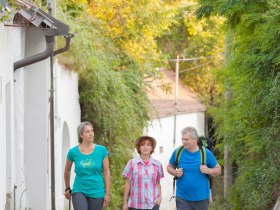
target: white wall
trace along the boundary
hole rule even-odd
[[[46,210],[50,209],[50,199],[51,195],[50,180],[50,159],[49,146],[50,142],[49,109],[50,64],[49,59],[18,69],[14,74],[13,66],[14,62],[30,56],[44,51],[46,47],[44,35],[40,29],[36,28],[8,27],[0,23],[0,126],[0,187],[0,209],[15,209],[21,209]],[[64,210],[64,204],[65,200],[63,194],[64,190],[63,175],[63,171],[66,153],[71,145],[75,145],[77,141],[76,128],[80,121],[80,111],[78,91],[78,78],[76,74],[55,63],[55,154],[56,200],[57,210]]]
[[[0,145],[1,143],[0,152],[0,165],[2,169],[0,173],[0,209],[4,209],[5,202],[6,198],[6,167],[2,167],[5,166],[6,160],[6,100],[5,102],[6,97],[5,92],[6,94],[5,88],[8,81],[8,75],[9,77],[7,66],[2,59],[0,59],[0,67],[1,65],[0,72]],[[4,44],[8,41],[7,40],[6,34],[3,34],[0,38],[0,46],[7,46]],[[4,51],[5,50],[0,50],[0,58],[5,58],[6,57]],[[3,30],[3,24],[0,23],[0,34]]]
[[[164,169],[164,173],[165,177],[161,180],[162,192],[163,198],[160,210],[175,210],[175,200],[169,201],[173,193],[173,177],[167,172],[166,168],[168,164],[171,155],[175,148],[181,145],[181,131],[184,127],[188,126],[192,126],[196,128],[199,135],[204,135],[205,128],[204,130],[205,123],[204,112],[198,112],[194,113],[190,113],[182,114],[176,116],[176,136],[175,146],[173,142],[174,138],[174,116],[163,117],[159,119],[154,119],[150,121],[147,128],[146,127],[144,133],[153,137],[157,140],[157,146],[153,157],[158,160],[162,163]]]
[[[33,209],[48,209],[49,201],[50,197],[48,193],[49,153],[49,109],[49,105],[48,101],[49,97],[49,59],[47,59],[28,66],[24,67],[24,100],[23,102],[24,106],[24,165],[26,186],[29,204],[29,207]],[[45,49],[45,38],[42,30],[35,28],[29,28],[26,35],[26,41],[25,56],[28,57],[43,52]]]
[[[23,29],[16,29],[12,27],[6,27],[0,22],[0,47],[1,45],[0,54],[0,145],[1,143],[0,152],[0,165],[1,169],[0,176],[0,209],[4,209],[6,201],[6,195],[8,195],[7,200],[7,208],[13,208],[14,201],[13,196],[15,177],[15,152],[12,148],[16,145],[14,140],[15,138],[15,134],[14,129],[15,125],[14,116],[14,93],[13,66],[14,58],[20,54],[21,52],[20,48],[14,51],[16,45],[20,45],[21,41],[21,38],[19,38]]]
[[[15,159],[16,161],[14,165],[15,169],[14,168],[15,180],[14,185],[16,186],[15,193],[15,201],[16,209],[20,209],[20,207],[24,206],[28,206],[26,196],[26,188],[24,164],[24,134],[25,136],[24,127],[24,115],[25,117],[24,108],[24,98],[25,94],[24,85],[24,68],[19,69],[14,73],[13,67],[13,63],[11,63],[11,73],[14,78],[13,84],[14,88],[14,119],[13,117],[14,123],[14,137],[15,147],[13,148],[15,152]],[[9,57],[13,57],[10,55],[14,55],[13,62],[20,60],[25,57],[25,44],[26,32],[25,28],[20,29],[11,27],[14,30],[13,45],[10,49]],[[7,27],[4,28],[7,30]],[[11,40],[8,41],[11,42]]]
[[[55,158],[56,166],[55,170],[56,184],[56,198],[57,210],[63,210],[68,207],[68,203],[64,197],[64,191],[65,187],[64,182],[63,175],[67,152],[68,152],[69,148],[77,144],[78,140],[77,135],[77,127],[80,122],[80,117],[81,113],[78,98],[79,98],[78,89],[78,78],[77,74],[73,73],[57,63],[56,62],[55,69],[55,108],[56,106],[55,113],[56,125],[55,130],[56,138],[55,145]],[[71,177],[74,178],[73,174]]]

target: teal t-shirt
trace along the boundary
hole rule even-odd
[[[102,172],[103,160],[108,154],[107,150],[104,146],[95,144],[95,147],[92,153],[86,155],[81,153],[77,145],[69,150],[67,155],[67,159],[73,162],[75,166],[75,170],[74,170],[76,174],[72,190],[72,193],[79,192],[83,193],[86,196],[93,198],[102,198],[105,196],[104,181]]]

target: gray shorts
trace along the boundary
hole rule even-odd
[[[209,206],[209,200],[207,199],[208,200],[196,201],[188,201],[183,199],[179,197],[176,197],[176,209],[179,210],[208,210]]]

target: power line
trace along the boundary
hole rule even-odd
[[[172,62],[185,61],[192,61],[204,59],[208,59],[214,57],[214,56],[201,57],[191,58],[185,58],[183,55],[183,58],[179,58],[179,55],[177,59],[169,59],[168,62]]]
[[[180,70],[179,74],[184,72],[198,68],[209,64],[213,62],[211,61],[208,62],[203,64],[201,64],[193,67],[187,68],[189,69]]]

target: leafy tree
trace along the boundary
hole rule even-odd
[[[91,15],[94,17],[103,20],[108,31],[107,36],[111,37],[121,50],[137,63],[141,65],[142,71],[148,74],[154,71],[154,68],[158,66],[162,61],[162,55],[158,50],[155,38],[161,35],[170,25],[178,0],[173,1],[149,0],[130,1],[124,0],[90,0],[89,2]]]
[[[230,197],[230,201],[233,209],[254,209],[258,210],[271,209],[276,199],[279,195],[280,171],[279,163],[280,157],[279,127],[280,119],[279,114],[280,86],[279,79],[280,75],[279,68],[279,30],[277,26],[279,23],[279,7],[277,1],[206,1],[201,1],[202,6],[198,12],[201,15],[219,14],[226,17],[228,31],[232,31],[232,46],[228,52],[226,59],[227,65],[221,76],[221,81],[225,86],[229,86],[233,93],[233,99],[229,101],[221,100],[221,106],[213,111],[218,135],[230,147],[232,154],[232,159],[236,162],[237,167],[234,184],[231,190]]]
[[[215,78],[216,71],[220,69],[223,63],[223,55],[224,33],[222,29],[222,26],[224,22],[224,18],[216,16],[207,17],[198,19],[196,15],[196,11],[198,7],[197,1],[183,1],[178,7],[170,30],[165,32],[158,40],[159,45],[162,51],[167,54],[169,58],[175,59],[177,56],[189,58],[202,58],[195,61],[185,62],[180,62],[180,71],[179,71],[181,80],[189,87],[193,89],[201,98],[205,104],[213,106],[214,101],[214,97],[218,95],[220,91]],[[172,69],[174,68],[174,64],[170,64]]]

